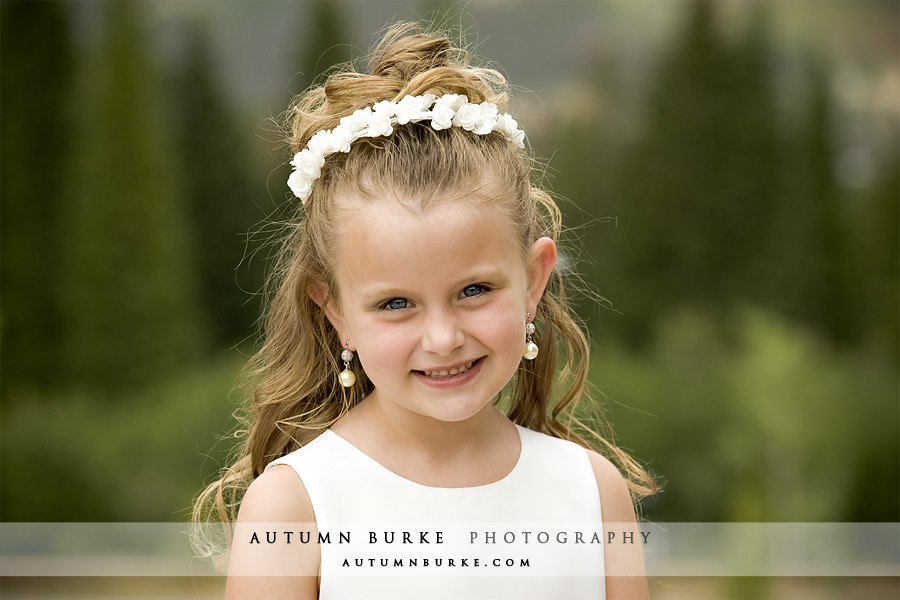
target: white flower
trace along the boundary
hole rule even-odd
[[[337,152],[349,152],[350,144],[353,140],[349,129],[338,125],[334,130],[325,130],[317,132],[307,143],[307,148],[313,152],[322,156],[326,157]]]
[[[483,102],[478,105],[480,112],[480,114],[476,121],[472,131],[479,135],[486,135],[492,131],[497,117],[498,110],[495,104],[487,102]]]
[[[480,135],[484,135],[492,131],[496,117],[497,111],[496,105],[486,102],[477,105],[471,104],[464,104],[457,111],[452,123],[455,125]]]
[[[357,110],[350,115],[341,118],[340,122],[341,126],[345,127],[355,134],[366,128],[372,111],[371,107],[365,107],[365,108]]]
[[[379,113],[377,111],[369,117],[368,128],[366,135],[366,137],[370,137],[389,136],[393,131],[391,119],[387,114]]]
[[[455,115],[455,111],[450,107],[445,104],[435,104],[431,112],[431,125],[433,129],[438,130],[446,129],[452,126],[452,121]]]
[[[516,146],[520,148],[525,148],[524,140],[525,134],[523,130],[517,129],[514,134],[513,137],[509,138],[510,142]]]
[[[331,130],[321,130],[314,135],[307,143],[307,148],[313,152],[320,155],[325,156],[331,153],[330,149],[332,144],[331,139]]]
[[[314,181],[319,177],[326,157],[338,152],[349,152],[353,142],[362,137],[391,136],[395,124],[403,125],[430,119],[432,128],[438,130],[458,126],[479,135],[486,135],[496,130],[517,147],[524,148],[524,133],[509,114],[498,115],[498,107],[489,101],[471,105],[465,95],[449,94],[437,98],[432,93],[416,96],[407,95],[397,103],[385,100],[356,111],[342,118],[339,125],[332,130],[323,130],[316,133],[308,142],[305,149],[295,155],[290,163],[294,168],[287,183],[294,194],[304,203],[309,199]]]
[[[447,107],[455,113],[457,111],[464,105],[468,103],[468,99],[467,96],[458,94],[447,94],[442,96],[435,101],[435,110],[439,107]]]
[[[389,118],[395,116],[396,103],[387,100],[383,100],[378,102],[374,104],[373,109],[374,112],[379,115],[386,116]]]
[[[493,131],[497,131],[507,138],[511,138],[517,128],[517,123],[509,114],[505,113],[498,116],[497,121],[494,126]]]
[[[434,94],[426,94],[421,96],[414,96],[408,95],[401,99],[396,105],[395,113],[397,119],[397,123],[402,125],[414,121],[420,120],[426,116],[426,112],[435,100]]]
[[[524,148],[524,132],[518,129],[518,124],[511,115],[505,113],[498,116],[496,123],[493,127],[493,131],[497,131],[503,135],[514,144],[520,148]]]
[[[330,154],[341,152],[345,153],[350,151],[350,145],[353,140],[353,133],[350,128],[339,125],[331,132],[330,145]]]
[[[452,121],[453,125],[460,127],[469,131],[473,131],[482,115],[481,109],[479,105],[467,104],[463,104],[457,111],[455,116]]]
[[[312,184],[313,180],[307,177],[302,173],[298,171],[293,171],[289,177],[288,181],[288,185],[296,197],[300,199],[302,203],[305,203],[311,192]]]
[[[294,170],[311,179],[314,179],[319,177],[325,159],[322,155],[312,151],[307,148],[296,154],[290,164],[296,169]]]

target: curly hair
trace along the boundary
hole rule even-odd
[[[389,137],[360,139],[349,152],[329,156],[307,202],[289,219],[270,280],[262,346],[246,367],[250,407],[237,460],[201,493],[194,506],[194,522],[219,519],[227,525],[234,520],[243,493],[268,463],[310,442],[374,390],[363,371],[352,388],[341,387],[337,376],[341,368],[334,350],[342,345],[320,306],[309,297],[312,287],[325,283],[333,299],[340,292],[334,281],[333,251],[339,234],[338,199],[348,193],[371,203],[389,197],[421,212],[450,193],[477,189],[490,173],[490,185],[500,192],[489,196],[513,220],[525,255],[536,239],[545,236],[558,241],[561,228],[560,208],[535,179],[535,162],[527,152],[510,143],[500,134],[476,135],[456,127],[437,131],[422,123],[397,126]],[[415,23],[400,23],[390,27],[371,55],[368,73],[358,72],[346,64],[330,75],[323,85],[315,86],[295,98],[283,119],[290,153],[298,152],[316,132],[335,127],[343,116],[382,100],[396,101],[409,94],[464,94],[472,103],[493,102],[503,111],[508,103],[507,82],[497,70],[473,66],[471,54],[453,44],[447,35],[428,32]],[[642,467],[614,443],[607,422],[600,415],[585,416],[578,403],[592,404],[586,386],[590,344],[569,304],[563,275],[556,269],[537,309],[535,340],[543,350],[535,361],[524,361],[499,400],[514,423],[597,450],[621,468],[635,500],[656,490],[652,479]],[[195,536],[195,545],[202,555],[214,555],[217,549],[201,536]]]

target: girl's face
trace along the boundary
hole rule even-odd
[[[373,399],[397,416],[422,416],[450,423],[471,418],[491,403],[516,372],[524,349],[526,313],[534,314],[556,259],[556,248],[549,238],[538,239],[524,259],[511,219],[493,206],[445,199],[419,214],[389,200],[376,205],[344,201],[335,268],[339,296],[325,310],[343,340],[348,340],[375,388]]]

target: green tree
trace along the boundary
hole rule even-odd
[[[298,42],[294,52],[295,57],[290,66],[291,96],[284,99],[283,106],[287,107],[293,95],[308,89],[314,82],[321,82],[329,70],[336,65],[350,61],[354,53],[348,42],[350,38],[343,25],[344,19],[340,10],[340,3],[334,0],[314,0],[303,4],[301,15],[302,22],[299,30],[305,34],[297,37]],[[286,182],[291,171],[284,156],[285,160],[275,167],[269,176],[271,181]],[[276,189],[282,198],[287,194],[286,185]],[[290,195],[290,203],[297,200]]]
[[[619,194],[622,203],[617,253],[623,264],[627,332],[634,341],[646,340],[654,324],[667,311],[689,303],[720,310],[750,285],[744,281],[766,234],[775,189],[771,153],[774,142],[771,90],[767,82],[764,27],[759,24],[744,46],[733,52],[720,40],[715,30],[714,3],[693,1],[687,5],[687,26],[681,39],[662,63],[651,96],[645,136],[627,153],[620,170]]]
[[[604,330],[610,304],[617,308],[618,298],[613,297],[607,302],[596,296],[606,294],[615,295],[612,273],[616,262],[612,249],[617,230],[618,203],[612,185],[614,166],[609,136],[604,134],[605,120],[596,116],[602,114],[602,106],[592,91],[606,88],[599,74],[606,72],[598,65],[594,65],[586,79],[587,85],[580,94],[574,95],[570,110],[552,115],[552,121],[547,128],[549,135],[547,146],[554,149],[546,170],[545,183],[557,197],[565,226],[565,234],[561,244],[558,266],[563,273],[582,280],[573,284],[590,289],[584,290],[586,298],[575,297],[579,314],[591,331]]]
[[[2,291],[0,310],[0,329],[3,351],[1,380],[4,399],[19,386],[44,386],[55,381],[57,370],[59,317],[55,295],[57,277],[57,236],[59,196],[65,182],[58,169],[69,142],[66,127],[66,97],[71,82],[72,50],[67,12],[59,1],[38,2],[12,1],[0,5],[0,70],[2,74],[0,124],[0,196],[3,200],[0,221],[0,287]]]
[[[771,284],[773,235],[781,186],[779,137],[770,67],[770,37],[765,7],[753,7],[748,30],[732,44],[726,43],[716,29],[715,3],[697,1],[686,4],[686,25],[682,36],[661,62],[650,96],[645,133],[621,159],[615,196],[619,204],[615,254],[622,264],[618,270],[626,336],[633,342],[647,342],[655,325],[670,311],[692,304],[719,314],[725,324],[731,305],[752,301],[769,304],[775,292]]]
[[[750,21],[748,30],[730,51],[730,65],[719,126],[724,130],[720,173],[721,197],[707,199],[718,211],[707,233],[713,237],[709,260],[720,260],[715,268],[718,284],[726,301],[770,303],[778,291],[771,284],[771,268],[778,263],[770,258],[770,250],[774,243],[774,224],[782,191],[783,178],[781,170],[783,162],[770,63],[771,40],[765,3],[757,3],[750,6]]]
[[[887,356],[891,357],[896,365],[900,359],[900,226],[900,145],[895,137],[883,171],[871,193],[870,205],[865,226],[865,257],[862,268],[866,274],[866,293],[869,336],[877,347],[882,348]]]
[[[199,336],[193,265],[186,234],[184,198],[176,170],[177,166],[169,134],[171,126],[160,95],[158,75],[144,46],[137,5],[127,1],[105,4],[105,29],[101,43],[87,56],[75,102],[74,144],[64,171],[66,182],[60,234],[63,251],[61,258],[66,362],[73,382],[101,389],[121,389],[145,383],[192,361]]]
[[[295,93],[304,90],[335,65],[349,61],[352,57],[352,50],[348,43],[349,38],[344,29],[339,3],[334,0],[314,0],[305,6],[304,18],[306,35],[300,39],[297,51],[299,73],[292,83]]]
[[[263,215],[261,209],[254,204],[248,148],[225,101],[225,96],[214,74],[214,66],[205,33],[198,24],[191,24],[185,31],[186,51],[178,73],[172,82],[173,105],[185,186],[187,190],[201,299],[209,324],[210,342],[215,347],[239,341],[252,332],[252,326],[259,313],[259,303],[254,300],[262,285],[262,260],[249,260],[255,249],[251,246],[250,231]]]
[[[779,228],[778,259],[782,265],[776,287],[782,291],[778,305],[787,314],[835,342],[853,342],[856,336],[855,300],[850,290],[854,287],[850,257],[849,221],[841,206],[841,195],[833,174],[834,142],[832,138],[833,113],[828,90],[828,75],[822,67],[811,67],[810,72],[811,89],[805,119],[796,135],[789,160],[790,179],[786,183]]]

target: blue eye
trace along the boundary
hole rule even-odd
[[[408,307],[409,303],[407,299],[403,298],[393,298],[385,303],[382,308],[389,311],[398,310],[402,310]]]
[[[483,294],[488,290],[483,286],[478,284],[474,284],[465,287],[462,292],[462,296],[467,297],[474,297]]]

